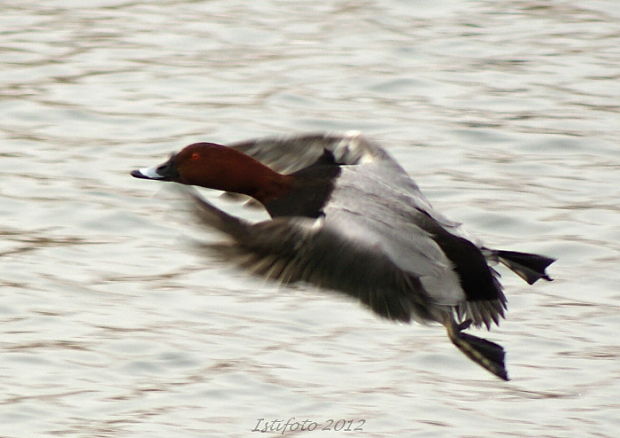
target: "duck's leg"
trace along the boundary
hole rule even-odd
[[[463,332],[471,324],[470,320],[457,324],[452,314],[445,316],[444,323],[449,337],[453,344],[469,358],[498,377],[504,380],[509,380],[504,361],[505,353],[503,347],[495,343]]]

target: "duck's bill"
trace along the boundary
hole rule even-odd
[[[179,174],[176,168],[175,159],[175,154],[172,154],[169,160],[159,166],[134,170],[130,174],[136,178],[167,181],[177,181]]]
[[[158,173],[158,169],[154,167],[149,168],[145,168],[133,170],[131,173],[132,176],[136,178],[155,180],[163,180],[167,179],[165,175]]]

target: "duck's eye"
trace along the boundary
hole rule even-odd
[[[196,152],[194,152],[193,154],[192,152],[191,159],[194,160],[199,160],[200,158],[200,154]]]

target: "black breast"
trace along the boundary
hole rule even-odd
[[[266,204],[266,208],[272,217],[285,216],[299,216],[317,218],[324,214],[323,209],[329,200],[337,179],[341,172],[340,165],[335,162],[333,155],[326,150],[323,155],[313,164],[292,174],[295,178],[292,189],[285,195]]]

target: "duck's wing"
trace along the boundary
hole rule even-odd
[[[343,134],[308,134],[296,136],[259,138],[231,144],[230,147],[250,156],[266,165],[279,173],[290,174],[318,163],[323,164],[336,164],[350,166],[368,164],[379,164],[384,177],[374,181],[378,184],[379,189],[384,190],[379,181],[387,178],[391,185],[399,187],[402,192],[408,194],[410,204],[433,217],[438,222],[457,233],[461,223],[450,220],[438,212],[434,210],[417,185],[391,155],[379,144],[367,138],[358,132],[351,132]],[[229,194],[231,200],[245,195]],[[374,165],[376,173],[378,168]]]
[[[416,276],[397,267],[387,254],[349,239],[323,226],[323,218],[316,219],[300,217],[282,217],[254,224],[230,215],[214,206],[194,192],[187,190],[195,203],[197,216],[207,226],[217,229],[230,237],[231,243],[205,244],[206,248],[225,260],[261,276],[287,284],[303,281],[327,289],[337,291],[358,299],[380,316],[390,319],[407,322],[414,318],[420,321],[432,320],[429,307],[432,301]]]
[[[231,242],[203,246],[224,260],[258,275],[287,284],[304,281],[320,287],[337,291],[358,299],[382,317],[407,322],[414,318],[417,322],[438,321],[437,311],[454,309],[461,320],[471,320],[475,326],[498,324],[506,304],[499,282],[493,277],[497,296],[467,298],[461,289],[457,275],[450,260],[424,231],[412,224],[406,229],[409,239],[390,234],[379,240],[371,225],[352,221],[336,221],[344,225],[339,227],[325,226],[325,218],[281,217],[254,224],[229,214],[212,205],[191,188],[182,187],[192,199],[197,217],[207,226],[218,230],[231,238]]]
[[[252,157],[278,172],[287,174],[292,173],[310,166],[323,160],[326,164],[357,165],[371,162],[382,161],[399,169],[400,167],[392,157],[379,145],[356,132],[352,132],[341,135],[333,134],[309,134],[297,136],[281,137],[269,137],[250,140],[232,144],[231,147]]]
[[[386,189],[381,185],[387,181],[390,185],[399,187],[401,191],[409,196],[410,205],[419,209],[432,217],[443,226],[448,228],[459,234],[460,223],[451,220],[434,210],[415,182],[400,165],[380,144],[367,138],[357,131],[353,131],[345,134],[311,134],[283,137],[269,137],[254,139],[232,144],[229,146],[256,159],[279,173],[290,174],[318,163],[325,164],[352,165],[377,164],[381,167],[374,166],[373,172],[384,175],[373,180],[380,191]],[[364,173],[367,169],[359,170]]]

